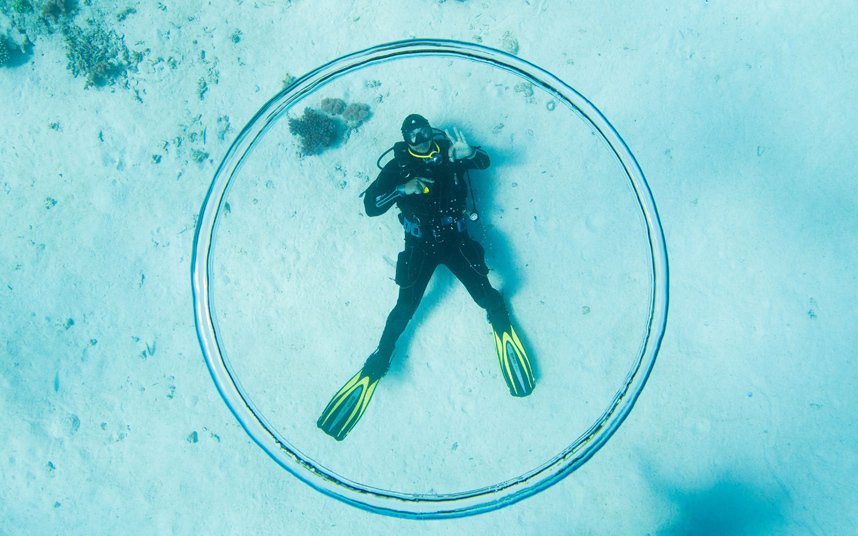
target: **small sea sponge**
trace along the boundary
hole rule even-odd
[[[523,94],[527,99],[533,96],[534,92],[532,83],[525,81],[522,82],[518,83],[514,86],[514,92]]]
[[[350,128],[356,128],[366,121],[370,116],[370,109],[369,105],[361,103],[352,103],[347,106],[343,112],[343,117]]]
[[[75,25],[68,25],[64,30],[66,42],[66,53],[69,61],[67,67],[75,77],[80,76],[86,76],[86,87],[113,84],[119,78],[126,77],[129,70],[136,70],[137,65],[142,58],[140,54],[131,53],[125,44],[124,37],[120,36],[115,30],[108,31],[97,24],[86,30]]]
[[[320,108],[322,111],[331,115],[338,115],[343,113],[346,108],[346,103],[342,99],[336,98],[324,98],[321,102]]]
[[[290,132],[300,137],[302,146],[302,152],[306,155],[318,154],[339,141],[341,134],[340,124],[336,119],[326,114],[311,108],[305,108],[302,118],[290,118],[288,122]]]
[[[517,55],[519,51],[520,47],[518,40],[513,36],[511,32],[507,31],[503,36],[502,41],[502,46],[505,51],[513,55]]]

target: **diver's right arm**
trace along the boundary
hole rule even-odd
[[[365,209],[368,216],[372,217],[380,215],[386,212],[393,205],[401,193],[396,189],[403,181],[406,177],[404,170],[392,160],[382,170],[376,179],[365,192],[364,199]]]

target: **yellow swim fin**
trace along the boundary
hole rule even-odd
[[[379,354],[377,350],[370,357],[364,367],[351,378],[334,396],[327,405],[317,422],[317,426],[336,440],[342,441],[357,423],[362,416],[370,401],[378,382],[387,370],[385,359],[378,360]],[[382,362],[381,369],[378,362]]]
[[[529,395],[535,387],[535,380],[531,364],[526,352],[512,325],[510,323],[506,330],[498,330],[493,326],[494,337],[496,344],[499,361],[502,373],[512,396],[521,397]]]

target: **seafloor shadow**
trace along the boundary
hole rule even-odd
[[[510,182],[519,178],[509,174],[509,169],[519,158],[517,151],[511,148],[501,151],[488,147],[484,149],[489,153],[492,164],[487,170],[471,172],[471,182],[473,193],[480,216],[480,220],[476,224],[472,224],[471,233],[482,244],[486,251],[486,261],[489,267],[501,280],[502,284],[499,289],[508,303],[523,283],[524,273],[512,247],[510,242],[516,237],[506,237],[494,224],[508,207],[498,196],[498,181]]]
[[[711,536],[755,534],[776,534],[784,519],[781,501],[751,484],[728,476],[723,477],[707,488],[694,490],[682,489],[675,487],[662,490],[677,507],[677,515],[669,524],[660,530],[659,534],[682,536],[690,535],[701,536]]]

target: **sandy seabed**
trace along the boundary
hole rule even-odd
[[[36,28],[26,61],[1,68],[0,221],[0,532],[11,534],[203,533],[316,534],[850,534],[858,528],[856,400],[856,260],[858,249],[856,126],[854,11],[846,2],[781,3],[691,2],[678,7],[656,2],[583,4],[569,1],[441,2],[233,1],[194,7],[168,2],[81,5],[66,21],[86,29],[91,18],[122,37],[136,68],[101,87],[71,73],[63,31]],[[626,140],[648,178],[664,226],[671,263],[671,304],[667,335],[649,383],[627,421],[597,456],[560,484],[506,509],[466,519],[418,523],[369,514],[322,495],[277,466],[241,429],[212,384],[195,335],[189,272],[195,223],[214,172],[239,130],[291,79],[350,51],[417,36],[477,42],[516,54],[551,71],[597,104]],[[268,133],[231,191],[216,262],[220,320],[245,386],[283,433],[343,474],[377,486],[426,492],[459,490],[515,476],[563,447],[599,413],[637,348],[647,292],[640,222],[616,166],[575,117],[549,104],[551,97],[484,66],[429,60],[388,64],[344,79],[308,99],[307,106],[326,96],[370,104],[371,116],[337,145],[317,156],[305,156],[283,121]],[[375,159],[397,139],[401,117],[416,110],[440,126],[458,126],[492,155],[493,167],[472,177],[482,218],[471,233],[485,244],[493,278],[531,341],[540,383],[533,396],[517,404],[505,393],[485,319],[453,277],[440,269],[367,413],[347,441],[335,444],[313,426],[319,409],[371,351],[396,294],[393,272],[402,232],[393,214],[372,220],[363,215],[359,194],[375,176]],[[6,12],[0,30],[9,43],[22,41]]]

